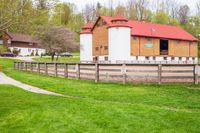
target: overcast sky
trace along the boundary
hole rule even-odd
[[[79,11],[83,8],[85,4],[90,3],[94,3],[94,4],[98,2],[99,2],[103,5],[109,6],[107,5],[109,5],[109,1],[108,3],[109,0],[62,0],[60,1],[74,3],[77,7]],[[195,8],[195,3],[199,0],[176,0],[177,2],[181,2],[180,3],[189,5],[189,6],[193,11]],[[127,1],[128,0],[113,0],[113,3],[116,5],[120,4],[118,3],[123,3]],[[152,1],[154,0],[150,0]]]

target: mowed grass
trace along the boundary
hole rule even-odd
[[[0,64],[4,64],[4,72],[10,76],[25,83],[29,84],[49,90],[67,95],[74,96],[74,98],[66,98],[36,94],[30,93],[8,85],[0,85],[0,124],[0,131],[7,131],[48,132],[137,132],[135,133],[142,132],[182,132],[200,132],[200,90],[199,86],[191,85],[127,85],[107,83],[99,83],[97,84],[92,81],[82,81],[59,78],[35,74],[27,72],[16,71],[12,69],[13,63],[12,65],[13,60],[0,59]]]
[[[80,58],[78,57],[59,57],[58,60],[60,62],[79,62],[80,60]],[[33,60],[38,61],[42,61],[49,62],[53,61],[51,59],[51,57],[39,57],[37,58],[33,58]],[[55,57],[55,59],[56,59],[56,58]]]
[[[73,57],[59,57],[58,60],[60,62],[79,62],[80,60],[80,53],[78,52],[74,52],[76,53],[72,53]],[[50,62],[51,61],[51,57],[50,56],[46,57],[45,56],[41,57],[33,58],[33,60],[38,61],[43,61]],[[55,58],[56,60],[56,55]]]

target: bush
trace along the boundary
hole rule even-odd
[[[13,53],[17,55],[19,54],[19,51],[17,49],[13,49]]]
[[[39,55],[37,50],[35,56],[39,56]]]
[[[8,52],[8,48],[3,45],[0,45],[0,54],[4,52]]]
[[[33,53],[32,51],[31,56],[34,56],[34,52]]]

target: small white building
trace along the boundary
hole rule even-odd
[[[38,55],[45,54],[46,50],[40,47],[40,41],[39,41],[31,36],[29,35],[22,34],[16,33],[6,33],[2,36],[4,37],[1,37],[0,41],[0,45],[5,45],[12,51],[10,52],[17,51],[19,56],[32,56],[30,55],[34,56]]]

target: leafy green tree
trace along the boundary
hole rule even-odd
[[[52,20],[51,20],[53,24],[60,25],[67,25],[69,22],[70,21],[73,10],[73,5],[68,3],[62,3],[58,4],[54,7],[53,12]]]
[[[15,23],[17,22],[15,21],[18,16],[20,16],[23,11],[23,10],[26,5],[26,4],[30,2],[30,0],[0,0],[0,32],[1,32],[9,28]]]
[[[169,16],[165,13],[160,11],[160,12],[155,13],[152,18],[152,22],[162,24],[169,24]]]

